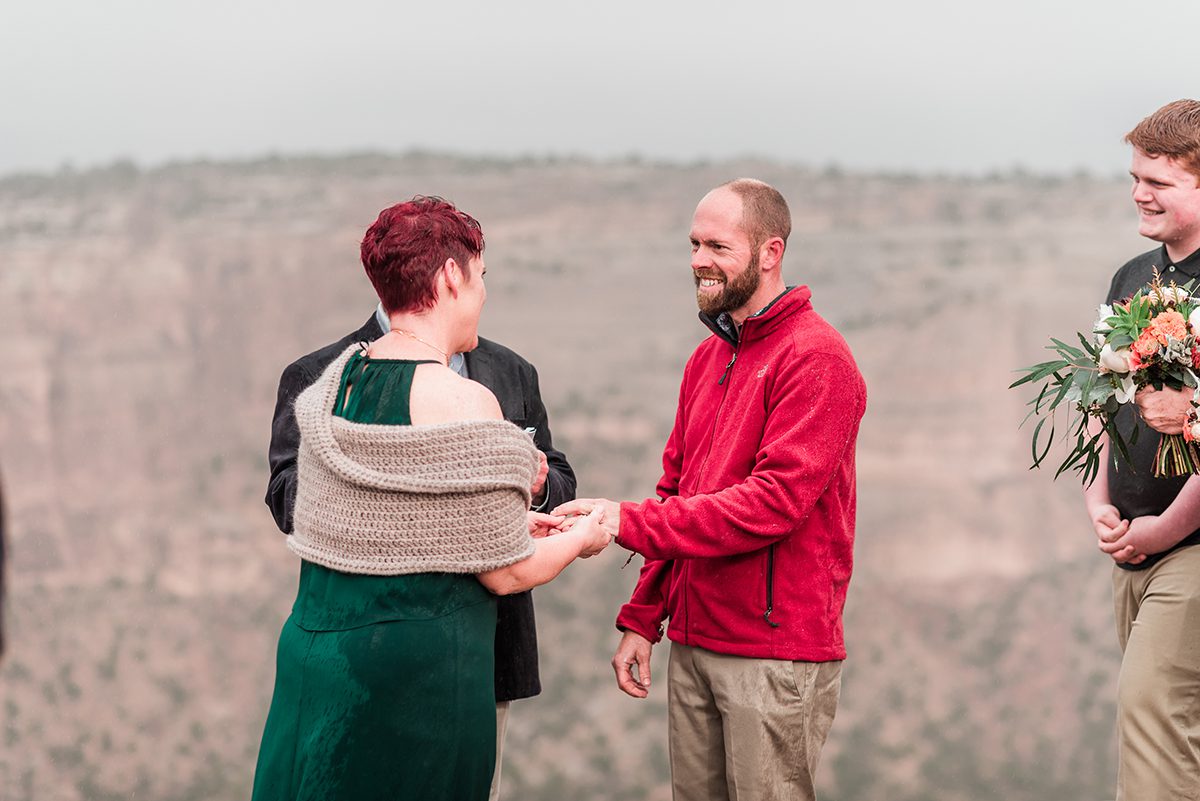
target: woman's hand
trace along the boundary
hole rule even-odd
[[[597,505],[588,515],[572,518],[570,530],[583,540],[583,546],[579,556],[583,558],[588,558],[601,552],[611,542],[612,537],[603,526],[605,512],[602,506]]]
[[[501,596],[524,591],[551,581],[566,567],[578,557],[587,558],[602,551],[611,539],[602,526],[604,509],[598,506],[590,515],[574,518],[568,532],[564,516],[529,512],[527,518],[530,534],[535,538],[533,555],[512,564],[477,574],[478,580],[490,591]]]
[[[552,510],[553,514],[568,516],[568,524],[564,528],[568,527],[576,515],[587,515],[597,509],[602,509],[604,513],[600,521],[612,540],[619,536],[621,509],[620,503],[601,498],[579,498],[560,505]]]
[[[559,533],[562,529],[561,527],[566,520],[564,516],[547,514],[530,511],[526,513],[530,537],[539,538]]]

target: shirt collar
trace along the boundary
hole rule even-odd
[[[382,332],[387,333],[391,327],[389,318],[381,302],[376,305],[375,318]]]
[[[1200,277],[1200,249],[1194,252],[1177,262],[1173,262],[1168,255],[1165,245],[1160,248],[1160,254],[1163,264],[1162,271],[1169,271],[1172,266],[1178,271],[1182,272],[1190,278],[1195,279]]]

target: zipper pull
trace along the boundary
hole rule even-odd
[[[736,361],[737,355],[736,351],[735,351],[732,358],[726,366],[725,370],[718,382],[719,385],[723,385],[725,379],[728,375],[730,370],[733,366]]]
[[[766,588],[767,593],[766,604],[766,608],[763,617],[764,621],[773,628],[777,628],[781,625],[771,620],[771,615],[773,611],[773,585],[775,553],[776,545],[772,544],[769,548],[767,556],[767,565]]]

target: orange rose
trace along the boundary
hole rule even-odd
[[[1140,361],[1144,361],[1157,353],[1160,345],[1152,325],[1151,327],[1144,330],[1135,342],[1131,345],[1131,349]]]

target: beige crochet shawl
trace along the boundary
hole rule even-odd
[[[288,540],[289,547],[305,559],[342,572],[383,575],[429,572],[476,573],[512,564],[531,555],[535,549],[526,524],[531,484],[539,463],[531,438],[507,421],[477,421],[411,426],[354,423],[331,414],[344,366],[358,345],[346,349],[296,401],[295,409],[301,435],[293,535]]]

